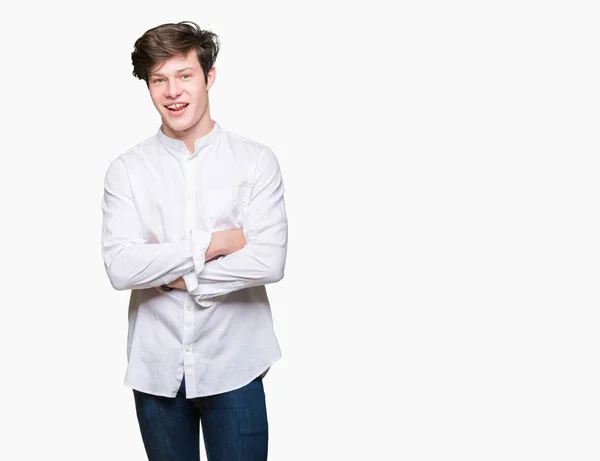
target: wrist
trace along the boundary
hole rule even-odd
[[[212,232],[211,242],[206,252],[205,259],[206,261],[211,260],[219,256],[224,255],[228,253],[227,243],[227,239],[223,238],[224,234],[220,231]]]

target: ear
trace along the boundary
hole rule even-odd
[[[216,68],[214,65],[209,71],[207,74],[207,83],[206,85],[208,91],[212,86],[216,78]]]

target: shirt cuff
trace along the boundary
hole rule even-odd
[[[198,296],[196,297],[195,298],[195,302],[201,306],[202,307],[211,307],[213,304],[213,298],[208,298],[204,299]]]
[[[218,284],[205,284],[199,287],[194,293],[195,299],[198,304],[202,305],[201,300],[205,300],[224,295],[230,292],[239,290],[244,287],[244,282],[232,282],[228,283],[222,282]]]
[[[193,229],[191,235],[192,255],[194,266],[194,272],[184,275],[183,277],[187,287],[188,291],[193,291],[198,286],[198,277],[204,268],[206,253],[211,242],[212,233],[205,232]]]
[[[186,285],[187,291],[190,292],[196,289],[198,285],[198,278],[196,275],[195,271],[191,271],[184,275],[182,277]]]

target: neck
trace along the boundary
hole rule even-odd
[[[210,112],[207,107],[206,112],[196,124],[186,130],[176,131],[163,122],[162,127],[163,133],[171,138],[180,140],[184,142],[188,150],[192,155],[195,151],[195,141],[209,133],[214,128],[214,122],[210,116]]]

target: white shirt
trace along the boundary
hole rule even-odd
[[[283,277],[287,248],[287,224],[282,177],[276,156],[270,148],[227,131],[215,122],[212,131],[195,142],[195,153],[191,154],[183,142],[166,136],[160,127],[156,135],[142,142],[113,160],[107,170],[104,183],[102,245],[102,255],[111,284],[118,290],[131,290],[127,347],[128,361],[124,385],[143,392],[168,397],[175,396],[184,375],[188,399],[238,389],[263,373],[282,356],[274,329],[265,285],[279,281]],[[205,253],[210,243],[212,231],[243,228],[247,246],[237,252],[205,263]],[[183,276],[188,289],[167,291],[159,287]]]

